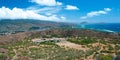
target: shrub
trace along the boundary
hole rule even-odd
[[[97,42],[97,40],[96,39],[88,38],[77,39],[75,38],[69,38],[68,41],[78,44],[86,45],[89,44]]]
[[[97,58],[97,60],[113,60],[113,56],[109,55],[99,55]]]
[[[3,54],[0,54],[0,60],[6,60],[7,58],[7,56]]]

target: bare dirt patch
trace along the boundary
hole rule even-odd
[[[72,48],[85,51],[89,49],[90,48],[85,47],[87,46],[81,45],[80,45],[66,41],[62,41],[62,42],[55,43],[58,45],[62,47],[64,47],[62,46]],[[84,47],[83,48],[83,46],[84,46]]]

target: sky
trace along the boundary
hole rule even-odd
[[[78,23],[82,22],[97,23],[105,22],[108,23],[120,23],[120,0],[0,0],[0,19],[29,19],[42,20],[49,21],[66,22],[74,22]]]

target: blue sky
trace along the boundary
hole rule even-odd
[[[43,20],[52,21],[69,22],[77,22],[77,23],[86,21],[92,23],[106,22],[111,23],[116,23],[120,22],[120,1],[118,0],[0,0],[0,19],[32,19]]]

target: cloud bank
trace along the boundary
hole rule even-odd
[[[31,10],[26,10],[18,8],[8,9],[10,8],[3,7],[1,8],[0,9],[0,19],[33,19],[44,20],[57,21],[62,21],[66,18],[64,16],[64,18],[60,16],[54,15],[52,15],[48,16],[39,14]]]
[[[84,19],[90,18],[96,16],[103,15],[101,14],[106,14],[110,11],[112,10],[109,8],[104,8],[104,10],[94,11],[87,13],[86,16],[83,16],[79,18]]]
[[[60,15],[59,12],[63,10],[78,10],[80,9],[76,6],[70,5],[66,5],[58,1],[54,0],[29,0],[29,2],[34,3],[36,4],[34,5],[32,5],[28,7],[24,8],[19,8],[15,7],[11,9],[3,6],[3,7],[0,8],[0,19],[32,19],[41,20],[56,21],[61,21],[62,22],[67,20],[65,16]]]

